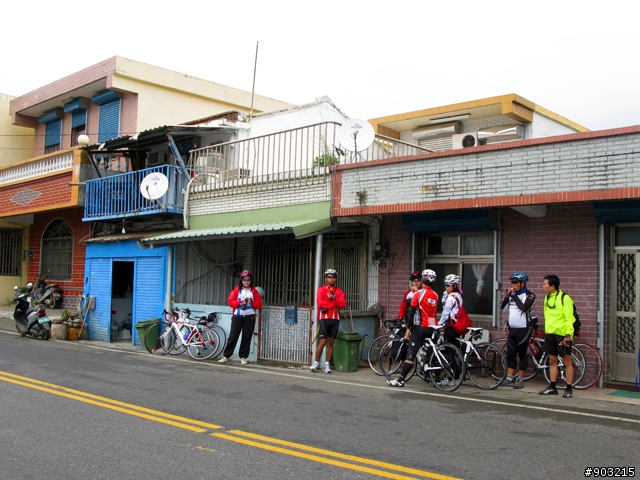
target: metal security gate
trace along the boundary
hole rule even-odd
[[[310,363],[311,347],[311,323],[310,308],[297,308],[297,323],[288,325],[285,321],[285,307],[265,306],[262,311],[258,333],[260,341],[259,359],[304,364]]]
[[[628,249],[618,249],[614,255],[615,263],[615,284],[612,290],[613,297],[611,302],[615,309],[612,316],[614,320],[611,330],[611,339],[612,365],[611,380],[625,382],[634,382],[637,369],[637,355],[639,345],[638,336],[638,300],[639,296],[638,273],[638,261],[640,257],[635,247],[631,253]]]

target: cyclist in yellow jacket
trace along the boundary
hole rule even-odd
[[[559,289],[560,281],[557,275],[546,275],[543,282],[543,289],[546,294],[544,301],[544,315],[546,336],[543,349],[549,355],[549,372],[550,386],[538,393],[542,395],[557,395],[556,381],[558,373],[558,355],[562,358],[566,371],[566,379],[567,385],[563,397],[572,398],[572,386],[574,371],[571,355],[572,340],[574,331],[573,325],[575,321],[573,300]]]

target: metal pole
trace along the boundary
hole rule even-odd
[[[169,312],[173,311],[172,310],[172,295],[173,277],[173,273],[174,253],[175,245],[168,245],[167,268],[166,285],[165,300],[165,304],[164,309]]]
[[[258,46],[259,42],[257,42],[256,45],[256,51],[254,65],[253,83],[252,88],[251,104],[249,122],[250,124],[252,120],[253,109],[254,99],[255,86],[255,82],[257,66]]]
[[[597,314],[598,330],[598,337],[596,341],[596,346],[603,357],[605,356],[604,347],[604,329],[605,307],[605,283],[606,279],[605,264],[605,225],[601,224],[599,228],[599,259],[600,275],[598,297],[598,310]],[[603,372],[598,385],[599,389],[604,387],[604,382],[605,372]]]
[[[311,338],[315,339],[315,333],[318,328],[317,316],[316,293],[321,286],[320,281],[322,274],[321,270],[322,266],[323,233],[316,236],[316,249],[314,273],[314,296],[312,304],[314,305],[312,312],[313,317],[312,324],[312,331]],[[317,349],[316,341],[313,341],[312,346],[312,356],[311,363],[315,362],[315,357]]]

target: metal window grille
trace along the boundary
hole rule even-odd
[[[12,229],[0,228],[0,275],[13,276],[17,276],[21,275],[21,268],[22,238],[22,230],[16,229]]]
[[[50,223],[44,232],[42,238],[42,247],[41,272],[46,272],[50,279],[63,280],[72,280],[73,250],[73,234],[70,226],[64,219],[56,219]]]
[[[311,297],[311,277],[310,273],[312,249],[311,239],[296,240],[293,235],[272,235],[257,238],[255,250],[255,277],[260,285],[265,291],[265,301],[270,305],[286,306],[291,305],[307,305],[315,303]]]

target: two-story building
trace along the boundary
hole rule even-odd
[[[11,224],[20,237],[20,247],[12,248],[20,254],[6,259],[17,265],[10,283],[33,281],[42,272],[61,286],[64,306],[74,308],[89,279],[85,277],[86,242],[94,235],[93,228],[110,229],[106,223],[97,226],[90,221],[84,221],[85,181],[97,178],[105,178],[118,173],[140,171],[150,166],[162,164],[165,156],[174,154],[171,143],[179,150],[186,151],[180,140],[191,136],[183,131],[175,133],[172,142],[164,131],[165,149],[161,152],[148,152],[141,149],[137,157],[110,156],[106,153],[88,154],[78,146],[78,140],[99,146],[111,139],[126,136],[134,138],[142,132],[163,125],[176,125],[188,120],[233,111],[246,113],[257,112],[285,107],[290,104],[233,88],[121,57],[116,56],[10,100],[11,128],[21,130],[11,137],[15,154],[6,161],[4,154],[0,160],[0,219]],[[105,216],[118,210],[118,202],[124,201],[126,185],[118,185],[111,191],[103,191],[105,202],[110,202],[110,207],[101,211]],[[162,220],[181,215],[180,205],[172,209],[159,209]],[[108,219],[122,230],[123,215],[112,214]],[[23,149],[22,144],[30,138],[31,150]],[[137,206],[137,212],[144,210],[145,206]],[[124,296],[130,294],[125,285]]]

